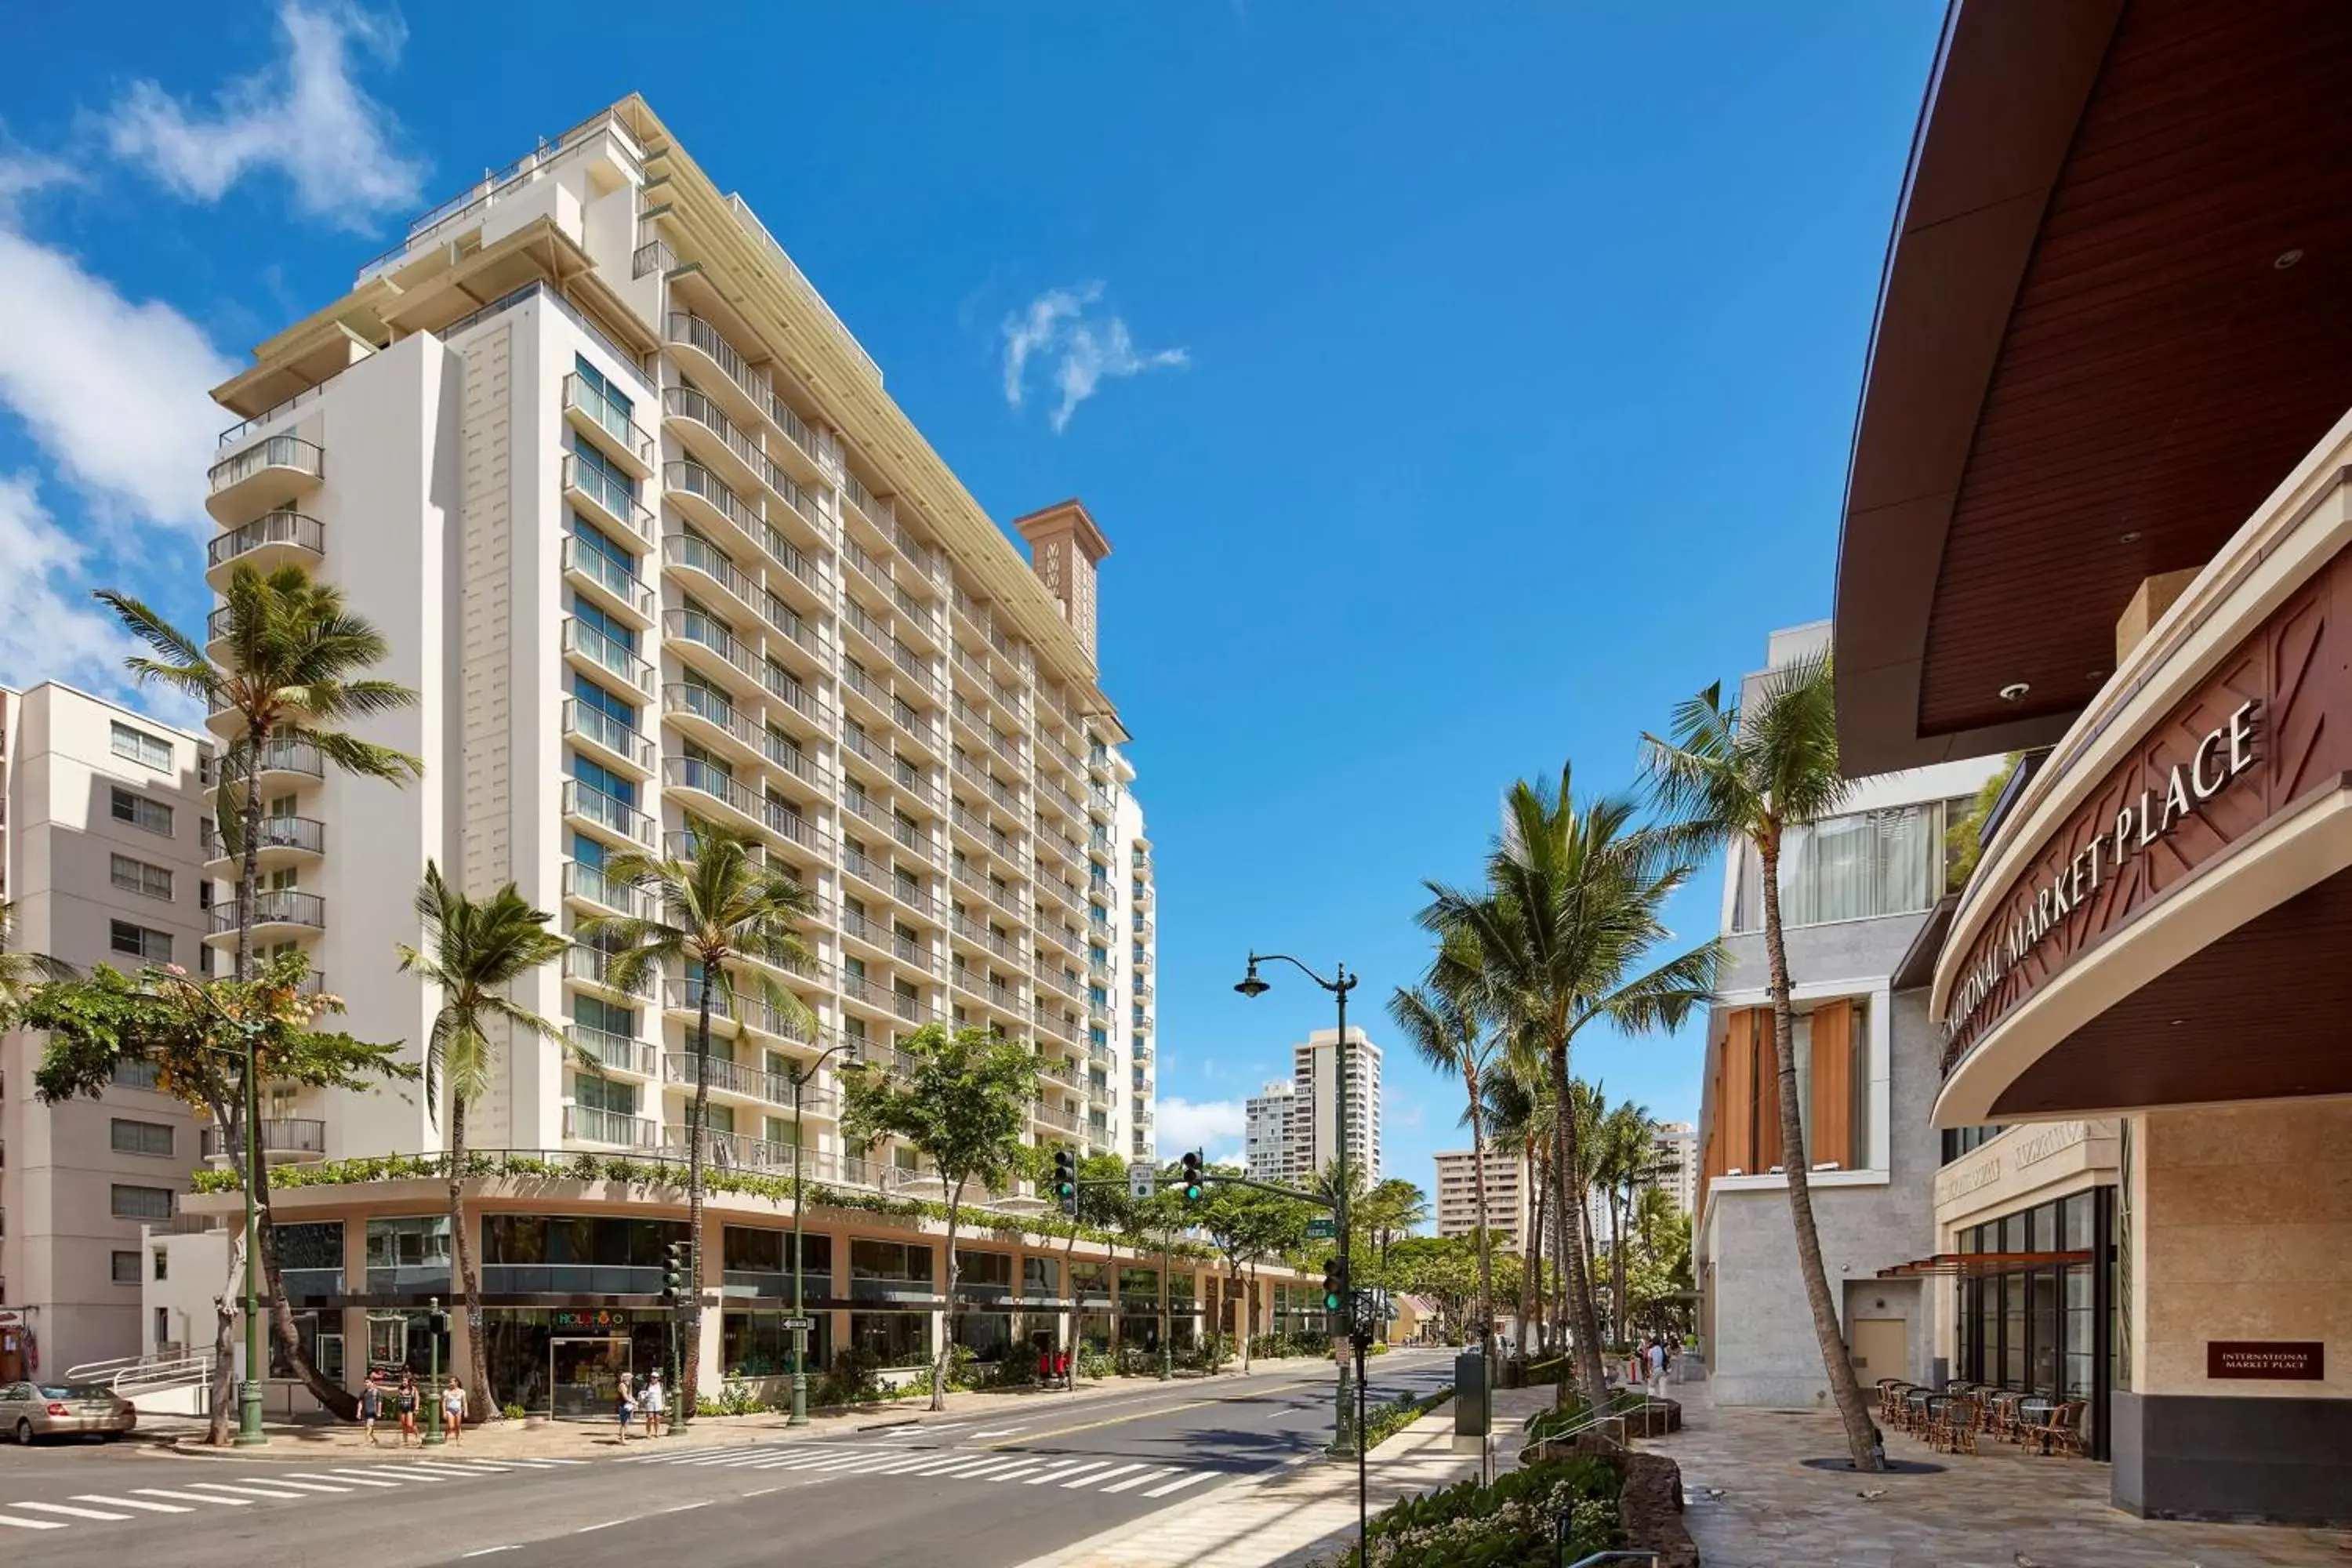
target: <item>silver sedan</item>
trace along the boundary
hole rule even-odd
[[[0,1430],[23,1445],[46,1436],[97,1436],[110,1441],[134,1429],[136,1418],[135,1405],[101,1384],[46,1384],[17,1383],[0,1386]]]

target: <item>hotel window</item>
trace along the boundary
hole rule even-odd
[[[173,873],[168,869],[122,854],[113,854],[110,858],[110,880],[116,889],[167,901],[173,898]]]
[[[112,1064],[111,1081],[117,1087],[152,1091],[158,1088],[158,1068],[152,1061],[118,1059]]]
[[[585,552],[597,559],[585,564],[593,568],[591,574],[610,584],[617,578],[635,578],[636,570],[636,558],[629,550],[611,536],[574,512],[570,517],[569,531]]]
[[[173,749],[170,742],[119,721],[112,721],[111,726],[111,750],[113,754],[161,771],[171,771],[173,760]]]
[[[1943,834],[1954,808],[1967,803],[1939,801],[1852,814],[1790,826],[1784,837],[1780,867],[1780,895],[1783,924],[1793,927],[1916,912],[1929,909],[1946,889],[1948,853]],[[1752,843],[1742,847],[1734,921],[1735,931],[1760,931],[1763,921],[1760,861]]]
[[[574,1101],[580,1108],[605,1111],[615,1115],[635,1116],[638,1107],[638,1089],[635,1085],[581,1073],[574,1079]]]
[[[127,1251],[114,1251],[110,1253],[110,1282],[119,1285],[137,1285],[142,1283],[140,1258],[136,1250]]]
[[[153,1278],[156,1281],[166,1281],[169,1277],[169,1253],[166,1249],[159,1247],[152,1252]]]
[[[613,463],[592,440],[574,429],[570,432],[569,447],[575,459],[583,488],[619,513],[625,516],[637,497],[636,481]]]
[[[167,1220],[172,1216],[173,1193],[171,1188],[115,1184],[110,1186],[110,1214],[117,1218],[149,1220]]]
[[[174,1151],[174,1129],[172,1125],[119,1118],[114,1118],[110,1125],[110,1146],[114,1152],[143,1155],[169,1157]]]
[[[575,595],[571,605],[571,613],[581,622],[601,634],[620,648],[635,654],[637,647],[637,635],[635,629],[613,618],[593,603]]]
[[[173,939],[170,933],[118,920],[110,921],[110,948],[113,952],[135,957],[147,963],[166,964],[172,961]]]
[[[634,403],[591,362],[583,355],[575,354],[575,369],[583,385],[601,395],[625,420],[632,417]]]
[[[130,790],[115,786],[110,792],[110,814],[113,819],[168,837],[173,833],[173,809],[169,805],[150,800]]]
[[[597,791],[625,806],[633,808],[636,805],[636,784],[575,752],[566,752],[567,770],[570,775],[583,784]]]

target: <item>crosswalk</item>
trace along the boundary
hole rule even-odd
[[[933,1481],[965,1480],[1073,1491],[1164,1500],[1224,1476],[1226,1472],[1117,1458],[1009,1453],[1001,1448],[908,1451],[905,1438],[854,1444],[804,1441],[645,1456],[641,1462],[698,1469],[785,1475],[813,1480],[856,1476]],[[904,1429],[927,1438],[951,1430],[950,1426]],[[977,1440],[987,1435],[976,1429],[969,1435]]]
[[[311,1501],[329,1496],[353,1497],[404,1488],[429,1489],[465,1480],[565,1468],[591,1462],[582,1458],[502,1458],[496,1461],[421,1459],[386,1460],[362,1466],[294,1470],[261,1469],[214,1472],[212,1460],[204,1463],[202,1479],[193,1479],[194,1463],[174,1471],[171,1486],[115,1486],[112,1490],[72,1493],[55,1499],[0,1499],[0,1530],[47,1531],[86,1524],[117,1522],[279,1503]]]

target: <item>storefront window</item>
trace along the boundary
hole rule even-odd
[[[345,1384],[344,1342],[341,1331],[341,1314],[339,1310],[324,1313],[325,1331],[321,1332],[322,1313],[316,1311],[295,1312],[296,1337],[323,1377],[340,1386]],[[297,1374],[277,1335],[273,1331],[268,1336],[271,1378],[290,1379]]]
[[[2115,1347],[2100,1342],[2100,1265],[2095,1258],[2083,1262],[2056,1262],[1961,1279],[1956,1295],[1960,1315],[1957,1340],[1961,1376],[2045,1398],[2084,1400],[2095,1414],[2105,1409],[2100,1360]],[[2047,1257],[2055,1254],[2095,1253],[2102,1193],[2089,1190],[1959,1232],[1955,1244],[1963,1255],[1993,1253]],[[2101,1451],[2095,1428],[2094,1452]]]
[[[722,1235],[724,1293],[730,1297],[791,1298],[793,1288],[791,1231],[727,1225]],[[833,1293],[831,1237],[820,1235],[804,1236],[803,1295],[810,1300],[828,1299]]]
[[[344,1234],[342,1221],[327,1222],[278,1225],[273,1227],[276,1248],[289,1302],[344,1293]]]
[[[854,1299],[872,1300],[929,1299],[935,1294],[932,1252],[929,1245],[856,1238],[850,1242],[851,1289]]]
[[[1059,1297],[1059,1274],[1060,1259],[1032,1254],[1024,1258],[1023,1279],[1023,1295],[1032,1300],[1052,1300]]]
[[[785,1311],[730,1310],[722,1313],[722,1364],[728,1376],[751,1378],[785,1375],[792,1372],[794,1335],[782,1327],[790,1316]],[[831,1314],[822,1311],[808,1313],[813,1321],[806,1345],[806,1369],[812,1376],[821,1374],[832,1362]]]
[[[661,1290],[666,1243],[688,1239],[687,1226],[677,1222],[603,1216],[497,1215],[483,1218],[483,1288],[494,1292],[566,1295],[656,1295]]]
[[[446,1215],[427,1216],[367,1220],[366,1235],[367,1289],[372,1294],[450,1292],[449,1217]]]
[[[929,1364],[932,1354],[930,1314],[923,1312],[860,1312],[850,1315],[850,1334],[854,1346],[877,1357],[884,1367],[917,1367]]]

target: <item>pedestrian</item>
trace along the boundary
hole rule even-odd
[[[359,1395],[359,1415],[367,1443],[373,1447],[380,1446],[374,1427],[382,1413],[383,1393],[381,1370],[371,1370]]]
[[[649,1373],[643,1394],[643,1417],[646,1436],[650,1438],[660,1436],[667,1418],[666,1393],[659,1371]]]
[[[450,1442],[455,1443],[459,1439],[465,1421],[467,1395],[457,1377],[452,1374],[441,1394],[443,1420]]]
[[[409,1447],[411,1439],[417,1436],[415,1419],[418,1405],[418,1394],[413,1372],[404,1372],[394,1400],[394,1407],[398,1419],[402,1448]]]
[[[618,1426],[618,1440],[624,1444],[628,1440],[630,1426],[636,1413],[636,1402],[629,1376],[625,1372],[619,1379],[616,1404],[616,1412]]]
[[[1665,1345],[1662,1338],[1653,1337],[1648,1348],[1649,1393],[1653,1397],[1663,1399],[1666,1393],[1666,1373],[1668,1358]]]

